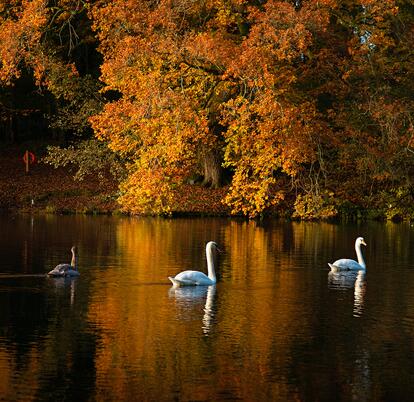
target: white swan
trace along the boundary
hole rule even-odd
[[[198,271],[188,270],[181,272],[174,277],[168,277],[174,286],[193,286],[198,285],[205,286],[212,285],[216,283],[216,277],[214,263],[214,256],[216,251],[218,251],[218,245],[213,241],[209,241],[206,246],[206,257],[207,261],[208,275],[207,275],[202,272]]]
[[[80,274],[78,270],[77,263],[77,256],[76,252],[77,250],[75,246],[74,245],[71,249],[72,255],[72,259],[70,264],[61,264],[57,265],[54,269],[48,272],[49,277],[50,276],[58,277],[73,276],[79,276]]]
[[[357,237],[355,244],[355,248],[357,256],[358,262],[354,260],[350,259],[340,259],[334,262],[333,264],[329,263],[328,264],[333,271],[360,270],[365,270],[366,266],[361,250],[361,245],[367,245],[362,237]]]

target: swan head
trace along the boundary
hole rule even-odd
[[[217,243],[213,241],[209,241],[206,246],[206,249],[214,249],[216,251],[221,252],[221,250],[219,248]]]
[[[358,246],[362,245],[367,246],[366,242],[365,242],[363,237],[358,237],[356,240],[356,246]]]

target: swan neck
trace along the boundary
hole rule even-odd
[[[357,256],[358,262],[365,270],[366,266],[362,253],[361,249],[361,245],[356,243],[355,248]]]
[[[71,252],[72,252],[71,266],[75,268],[73,269],[77,269],[77,257],[76,253],[72,248]]]
[[[216,281],[215,267],[214,264],[214,254],[212,246],[207,245],[206,250],[207,267],[208,271],[208,276],[212,281]]]

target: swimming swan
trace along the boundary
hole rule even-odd
[[[206,255],[208,272],[208,276],[202,272],[198,271],[188,270],[181,272],[174,277],[168,277],[174,286],[193,286],[198,285],[205,286],[212,285],[216,283],[216,279],[214,263],[214,255],[217,250],[218,252],[218,247],[216,243],[211,241],[206,244]]]
[[[74,245],[71,249],[72,255],[72,259],[70,264],[61,264],[57,265],[54,269],[49,272],[48,273],[49,276],[59,277],[72,276],[79,276],[80,274],[78,270],[77,263],[77,257],[76,253],[77,249]]]
[[[362,237],[357,237],[355,244],[355,248],[357,256],[358,262],[354,260],[350,259],[340,259],[334,262],[333,264],[329,263],[328,264],[333,271],[360,270],[365,270],[366,266],[361,250],[361,245],[367,245]]]

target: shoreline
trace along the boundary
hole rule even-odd
[[[134,216],[123,211],[117,201],[118,189],[118,183],[109,176],[101,180],[94,175],[90,175],[83,181],[73,180],[74,170],[69,167],[54,168],[41,162],[37,162],[31,166],[27,174],[22,158],[24,146],[14,146],[0,152],[0,213],[34,214],[83,215]],[[227,188],[212,189],[203,187],[199,184],[186,184],[176,196],[176,203],[168,217],[221,217],[250,219],[239,214],[233,215],[228,207],[221,202],[225,195]],[[292,220],[335,221],[355,221],[359,220],[392,221],[411,221],[410,216],[396,216],[390,219],[380,210],[364,210],[356,209],[339,211],[339,215],[328,219],[301,219],[292,217],[289,205],[285,204],[268,212],[254,220],[259,220],[263,218],[279,218]],[[153,216],[149,214],[140,216]]]
[[[69,167],[62,167],[56,168],[38,161],[31,166],[27,174],[22,156],[26,147],[20,146],[14,146],[0,152],[0,213],[49,214],[122,215],[128,216],[117,202],[118,190],[118,183],[110,176],[100,179],[92,174],[82,181],[73,180],[74,170]],[[229,209],[221,201],[227,188],[213,189],[208,189],[196,184],[186,184],[182,190],[177,196],[176,206],[172,209],[172,216],[232,216]],[[37,159],[41,159],[40,155]]]

